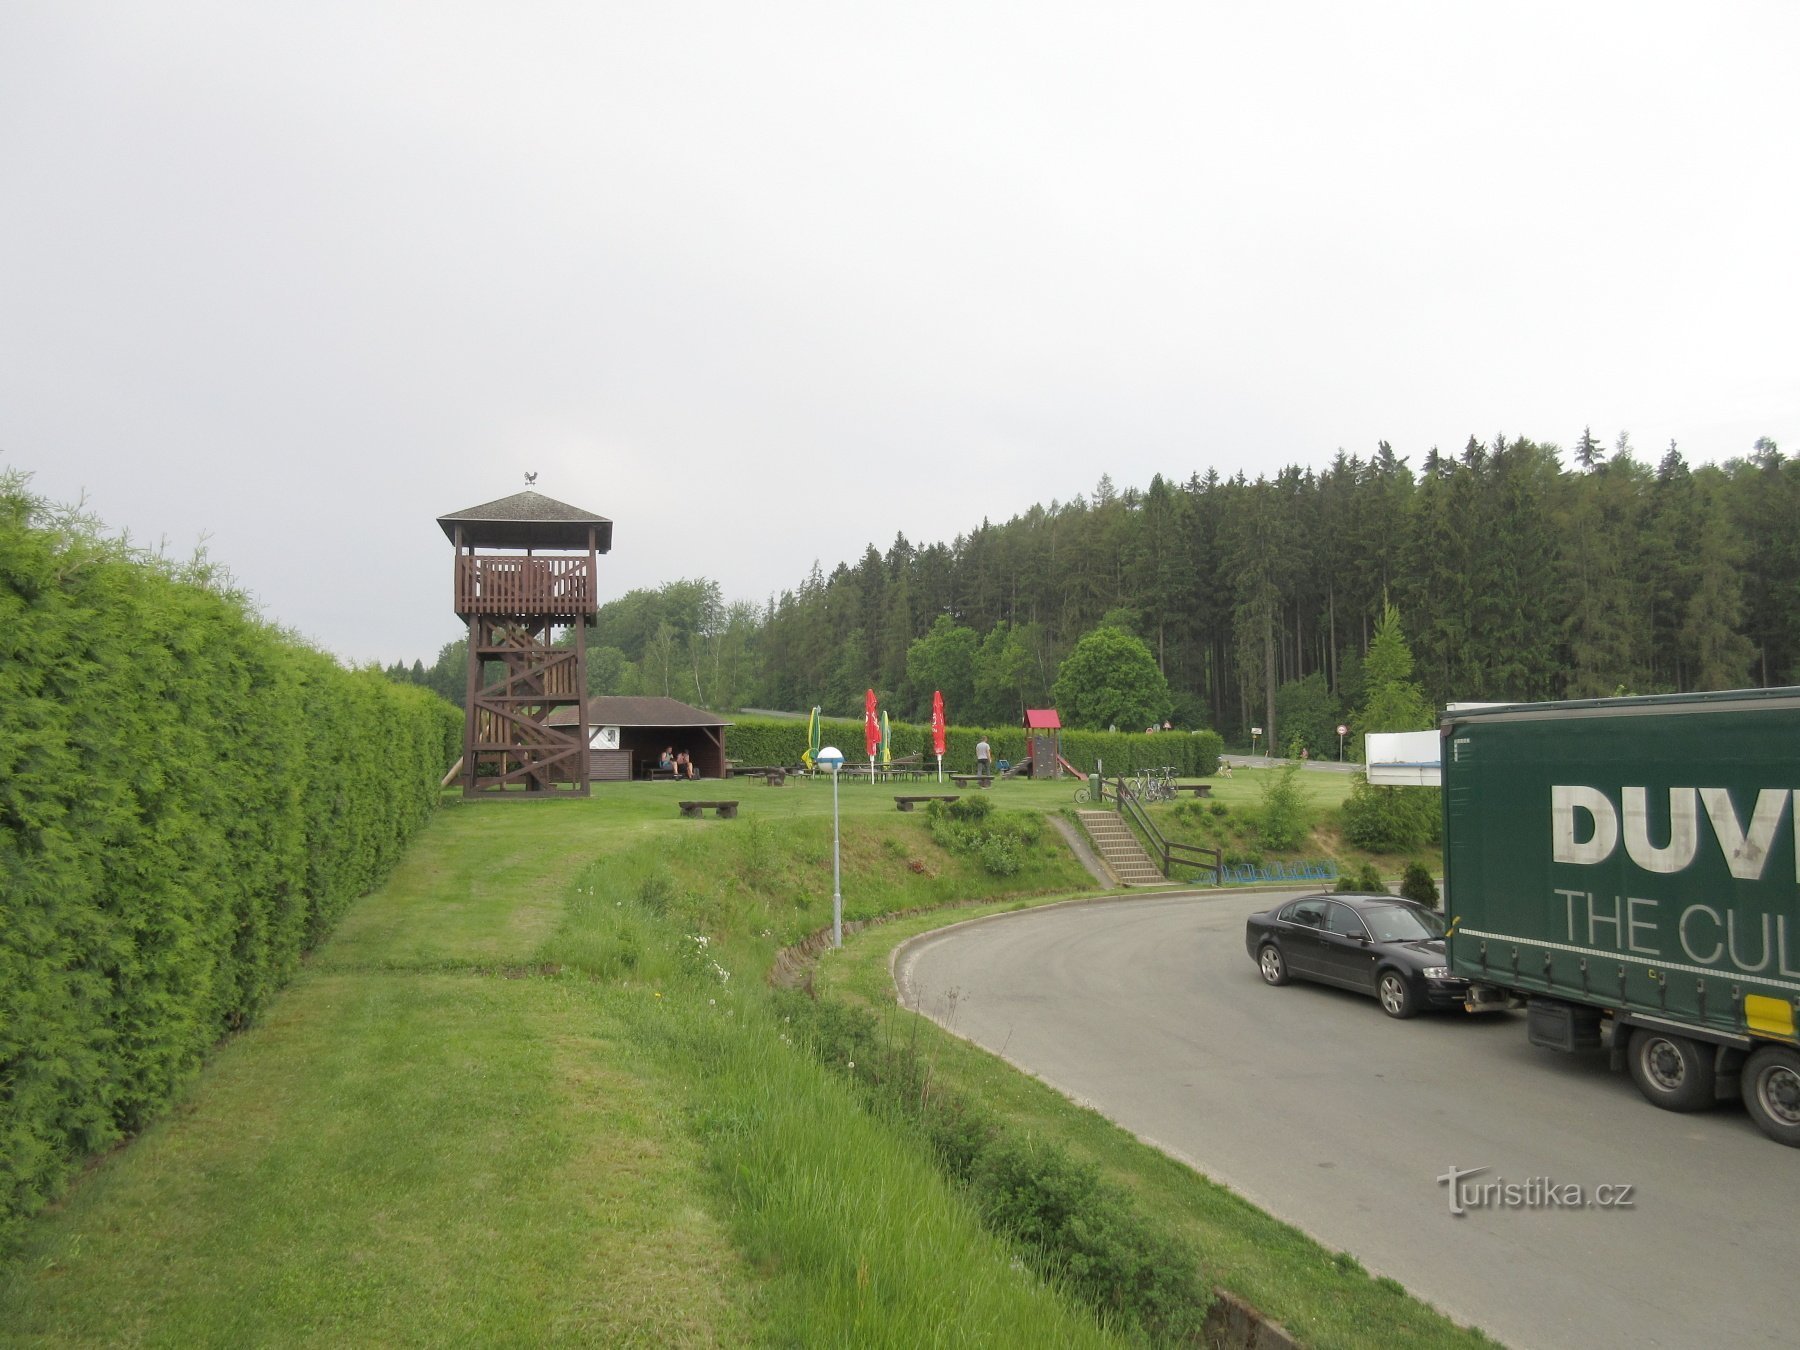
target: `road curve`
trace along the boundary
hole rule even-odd
[[[1653,1109],[1599,1056],[1566,1056],[1528,1046],[1522,1016],[1386,1018],[1373,1000],[1312,986],[1264,987],[1243,945],[1244,916],[1284,897],[1218,893],[1114,900],[1036,910],[967,923],[914,938],[894,955],[901,1000],[1112,1119],[1457,1318],[1520,1348],[1791,1345],[1792,1234],[1800,1205],[1800,1152],[1767,1141],[1736,1106],[1687,1117]],[[1633,1186],[1629,1208],[1525,1207],[1544,1187],[1545,1178],[1565,1200],[1568,1187]],[[1514,1183],[1517,1201],[1451,1214],[1449,1169],[1488,1169],[1462,1184]]]

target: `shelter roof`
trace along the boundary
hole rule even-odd
[[[715,727],[732,725],[727,719],[667,697],[642,697],[604,696],[587,700],[589,725],[633,727]],[[573,726],[577,720],[577,708],[569,705],[551,710],[546,719],[548,725]]]
[[[460,526],[464,543],[474,547],[499,548],[541,548],[586,552],[590,528],[595,532],[597,552],[610,552],[612,524],[611,520],[529,490],[437,518],[439,525],[454,544]]]
[[[1061,729],[1059,714],[1055,709],[1026,709],[1025,714],[1025,728],[1030,729]]]

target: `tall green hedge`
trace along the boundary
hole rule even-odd
[[[460,715],[435,695],[342,666],[256,619],[243,602],[196,573],[139,558],[80,522],[51,519],[14,474],[0,477],[0,1248],[84,1158],[138,1129],[168,1103],[219,1038],[252,1018],[348,904],[386,872],[437,801],[437,783],[459,747]]]
[[[1172,766],[1183,776],[1209,776],[1216,772],[1224,740],[1215,732],[1112,733],[1064,729],[1060,734],[1061,756],[1084,773],[1091,773],[1099,760],[1109,774]],[[799,719],[739,719],[726,729],[725,742],[728,756],[742,764],[796,764],[807,745],[807,723]],[[949,726],[946,733],[945,769],[959,774],[975,771],[975,745],[985,736],[996,760],[1018,761],[1027,754],[1027,733],[1020,727],[988,728]],[[824,742],[843,750],[847,766],[866,761],[863,722],[825,718],[822,725]],[[926,765],[936,765],[928,724],[891,723],[895,758],[920,755]]]

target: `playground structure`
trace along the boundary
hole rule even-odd
[[[1025,760],[1029,765],[1030,776],[1034,779],[1060,778],[1066,766],[1060,751],[1060,718],[1056,709],[1026,709],[1024,715],[1027,749]]]

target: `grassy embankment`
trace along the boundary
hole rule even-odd
[[[453,804],[432,824],[388,885],[356,907],[260,1025],[223,1047],[187,1100],[165,1121],[99,1164],[0,1271],[0,1339],[23,1343],[541,1343],[1078,1344],[1111,1340],[1084,1308],[1025,1274],[905,1129],[864,1112],[855,1091],[786,1040],[760,981],[776,949],[830,921],[829,795],[822,786],[732,786],[745,808],[737,822],[674,820],[678,786],[636,786],[599,791],[591,802]],[[1158,1209],[1202,1232],[1211,1275],[1324,1344],[1441,1344],[1458,1333],[1433,1314],[977,1052],[927,1028],[921,1033],[944,1074],[1099,1163]],[[934,846],[922,821],[893,812],[889,791],[844,784],[845,914],[853,919],[987,895],[1006,905],[1087,885],[1069,858],[1049,846],[1004,882]],[[826,965],[826,987],[879,1003],[882,956],[893,940],[933,919],[873,928]],[[1059,810],[1065,786],[1004,784],[995,797],[1021,809]]]

